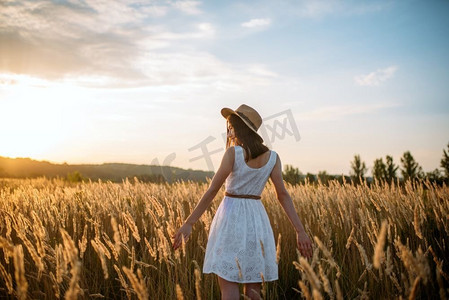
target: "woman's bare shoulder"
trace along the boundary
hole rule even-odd
[[[223,156],[223,159],[225,160],[232,161],[233,163],[235,156],[235,146],[229,146],[231,147],[227,148]]]
[[[276,151],[272,150],[271,150],[273,154],[274,156],[275,154],[275,163],[273,167],[273,168],[272,172],[273,171],[276,169],[278,169],[282,171],[282,169],[281,160],[279,155]]]
[[[225,154],[226,156],[226,153],[235,153],[235,147],[237,146],[230,146],[230,147],[226,149]]]

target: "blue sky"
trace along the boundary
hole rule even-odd
[[[86,1],[67,1],[8,1],[0,3],[0,156],[27,157],[55,162],[82,163],[123,162],[145,164],[156,163],[195,169],[217,170],[223,152],[225,123],[219,112],[222,107],[237,108],[242,102],[256,108],[265,120],[268,129],[285,121],[288,112],[292,116],[286,125],[298,128],[300,139],[278,126],[279,136],[267,142],[280,155],[283,165],[292,164],[304,172],[326,171],[333,174],[349,173],[350,161],[358,153],[371,169],[374,159],[391,155],[397,164],[408,149],[427,172],[439,167],[442,151],[449,143],[449,57],[449,1],[443,1]],[[204,159],[193,159],[203,153],[200,149],[189,150],[209,138],[212,165]]]

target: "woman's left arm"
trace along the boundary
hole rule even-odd
[[[203,195],[201,199],[193,211],[173,237],[174,241],[173,244],[173,248],[176,250],[181,245],[183,236],[186,241],[191,232],[193,225],[197,222],[204,212],[210,205],[212,201],[220,189],[224,182],[231,172],[233,167],[235,153],[234,151],[234,147],[229,147],[226,151],[224,155],[220,166],[213,178],[209,187],[207,191]]]
[[[312,256],[313,252],[312,246],[312,242],[307,234],[301,221],[296,211],[291,198],[288,192],[285,187],[282,176],[282,172],[281,163],[279,156],[277,156],[277,160],[270,176],[275,188],[278,200],[280,203],[290,221],[295,229],[297,236],[297,244],[301,254],[309,258]]]

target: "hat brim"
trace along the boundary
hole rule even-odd
[[[230,108],[222,108],[221,111],[222,116],[223,116],[226,120],[229,115],[234,114],[240,118],[246,125],[246,126],[259,136],[262,140],[263,143],[263,139],[261,135],[255,130],[254,130],[250,124],[238,114],[233,110]]]
[[[221,108],[221,113],[224,118],[226,118],[230,115],[232,114],[236,114],[235,111],[229,108],[223,108],[222,110]]]

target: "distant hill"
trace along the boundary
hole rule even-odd
[[[123,179],[136,177],[141,181],[164,182],[172,182],[178,180],[190,180],[200,182],[205,182],[207,178],[212,178],[215,173],[206,171],[179,168],[175,167],[150,165],[142,165],[119,163],[89,164],[55,164],[45,161],[38,161],[27,158],[9,158],[0,156],[0,178],[24,178],[44,176],[49,178],[60,177],[65,177],[78,171],[83,177],[95,180],[101,179],[120,183]]]

